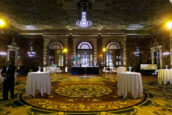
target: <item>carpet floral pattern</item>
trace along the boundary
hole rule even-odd
[[[55,93],[56,93],[63,96],[72,97],[80,97],[84,98],[95,97],[100,97],[104,95],[108,95],[108,94],[112,93],[112,89],[101,85],[89,84],[79,84],[77,85],[66,85],[62,87],[60,87],[56,89],[55,88]]]
[[[40,98],[26,97],[23,93],[22,98],[27,104],[44,109],[54,110],[61,111],[99,111],[114,110],[121,109],[135,105],[141,102],[144,98],[144,96],[140,98],[136,99],[129,98],[127,99],[122,98],[117,95],[117,88],[114,82],[114,85],[110,84],[100,83],[81,83],[83,82],[75,83],[67,83],[63,82],[65,83],[57,83],[53,84],[51,90],[52,88],[51,94],[52,95],[47,98]]]

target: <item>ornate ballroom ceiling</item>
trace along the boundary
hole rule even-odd
[[[77,28],[75,23],[80,17],[81,10],[83,9],[87,11],[88,16],[87,18],[93,22],[93,28],[119,28],[131,30],[148,29],[153,28],[153,27],[163,23],[168,19],[172,19],[172,5],[169,0],[0,0],[0,16],[6,18],[7,22],[20,30],[42,30],[51,29],[66,28],[70,29],[73,28]]]

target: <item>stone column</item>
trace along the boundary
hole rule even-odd
[[[169,29],[170,33],[170,65],[172,68],[172,29]]]
[[[68,39],[69,38],[65,39],[65,47],[63,48],[67,48],[68,51],[64,54],[65,58],[65,65],[63,66],[67,67],[68,65],[68,55],[69,51],[68,44]]]
[[[8,48],[7,55],[7,60],[11,59],[9,58],[10,56],[10,50]]]
[[[162,62],[163,64],[162,56],[163,58],[162,50],[162,46],[160,46],[160,51],[159,49],[160,53],[160,68],[162,68]]]
[[[18,50],[16,50],[15,53],[15,66],[19,65],[18,64]]]
[[[123,51],[123,66],[126,66],[126,57],[127,59],[126,52],[126,37],[125,37],[122,43]]]
[[[73,39],[73,45],[72,50],[73,48],[73,54],[72,52],[73,56],[72,55],[73,59],[77,54],[76,53],[76,41],[77,43],[76,39]],[[72,64],[74,64],[73,66],[77,66],[75,64],[76,64],[76,61],[72,62]]]
[[[94,50],[93,54],[94,52],[94,60],[93,58],[94,63],[93,63],[95,67],[97,63],[97,39],[96,39],[94,40],[93,41],[94,46],[92,47],[94,47],[93,52]]]
[[[152,64],[154,64],[154,50],[155,49],[151,48],[151,56]]]
[[[76,46],[77,48],[76,43],[76,39],[73,39],[73,56],[76,56]]]
[[[49,40],[45,38],[45,35],[44,38],[44,42],[43,55],[43,66],[47,66],[47,47]]]

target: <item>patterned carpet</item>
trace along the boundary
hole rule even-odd
[[[42,109],[54,110],[61,111],[104,111],[114,110],[113,111],[130,107],[139,103],[143,101],[144,100],[144,96],[141,98],[137,99],[133,99],[129,98],[125,99],[117,96],[117,89],[116,85],[113,85],[101,83],[84,83],[80,82],[76,83],[69,83],[63,82],[65,83],[56,83],[52,85],[51,97],[43,98],[38,97],[36,98],[31,97],[27,97],[26,98],[25,93],[21,96],[23,101],[29,105]]]
[[[56,76],[52,75],[51,77],[52,85],[52,95],[47,98],[40,98],[38,93],[36,98],[33,99],[32,97],[26,98],[25,93],[26,77],[18,77],[17,82],[15,86],[15,92],[16,98],[12,100],[4,101],[0,101],[0,115],[19,115],[17,114],[26,115],[42,115],[46,114],[53,115],[79,115],[83,114],[88,115],[114,115],[118,114],[127,115],[131,114],[132,115],[172,115],[172,85],[169,84],[165,85],[158,85],[156,77],[148,76],[142,76],[143,80],[144,90],[145,94],[149,94],[150,97],[146,99],[145,103],[140,104],[132,107],[133,108],[120,109],[139,103],[143,98],[134,100],[130,98],[124,99],[116,95],[116,90],[117,92],[116,85],[117,77],[115,74],[107,75],[102,74],[98,76],[72,76],[69,74],[57,74]],[[21,96],[24,101],[25,101],[29,104],[35,104],[31,106],[21,103],[19,97]],[[2,97],[2,85],[0,85],[0,100]],[[61,104],[54,106],[53,106],[55,102]],[[33,107],[34,106],[39,106],[40,109]],[[58,111],[47,111],[49,110],[60,110]],[[91,110],[93,112],[85,112]],[[95,93],[89,93],[93,91]],[[111,111],[105,111],[109,109]],[[76,93],[72,92],[75,91]],[[77,112],[82,111],[84,112]]]

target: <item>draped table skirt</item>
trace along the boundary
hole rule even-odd
[[[158,72],[158,81],[161,85],[163,83],[164,84],[168,83],[169,81],[171,85],[172,83],[172,69],[159,69]]]
[[[143,85],[142,81],[141,74],[136,72],[121,72],[120,74],[119,72],[118,83],[118,94],[119,96],[123,96],[125,99],[130,91],[133,97],[134,98],[141,97],[143,94]]]
[[[44,93],[48,93],[46,94],[50,95],[51,88],[50,73],[48,72],[29,72],[27,77],[26,86],[26,96],[33,95],[31,96],[35,96],[35,91],[38,90],[40,91],[42,97]]]

